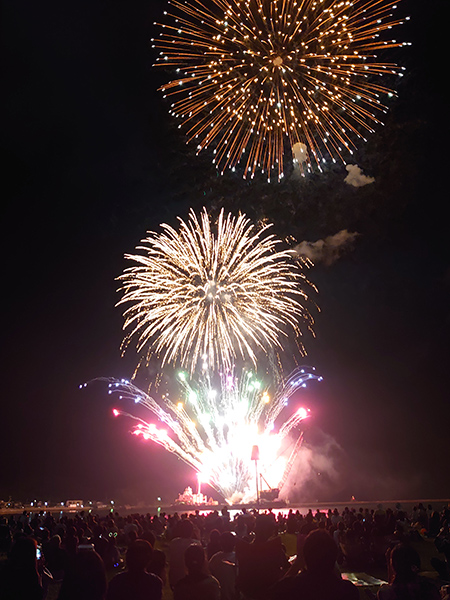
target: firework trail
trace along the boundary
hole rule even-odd
[[[138,265],[126,269],[121,277],[123,296],[118,304],[130,304],[124,313],[125,321],[124,328],[129,330],[123,344],[124,350],[133,338],[137,337],[137,350],[146,354],[147,362],[153,354],[161,359],[161,369],[167,364],[178,365],[192,373],[200,366],[211,371],[216,369],[231,370],[237,359],[250,360],[256,367],[257,353],[271,353],[275,347],[282,351],[282,342],[291,334],[298,343],[301,333],[299,322],[312,332],[313,319],[304,305],[308,298],[307,289],[311,286],[291,252],[278,249],[281,242],[268,232],[269,224],[258,230],[244,215],[233,217],[222,210],[216,223],[212,223],[205,208],[199,219],[192,210],[187,223],[181,219],[178,231],[163,223],[161,234],[149,233],[138,248],[142,253],[125,257]]]
[[[195,141],[198,152],[211,146],[214,150],[214,160],[221,172],[240,163],[246,176],[253,176],[257,169],[283,178],[283,156],[286,144],[305,146],[309,164],[319,167],[328,160],[345,162],[345,156],[353,152],[357,140],[364,140],[386,111],[383,98],[393,92],[381,81],[388,75],[401,75],[402,68],[391,62],[384,62],[376,56],[390,48],[406,45],[389,37],[391,28],[402,23],[403,19],[394,17],[396,0],[241,0],[181,1],[171,0],[169,17],[154,45],[161,51],[156,63],[174,71],[174,79],[160,88],[172,100],[171,114],[180,119],[190,141]]]
[[[252,445],[258,445],[260,452],[259,469],[268,480],[278,485],[298,452],[301,438],[298,429],[303,420],[309,416],[309,410],[299,406],[293,409],[287,405],[295,403],[291,397],[311,379],[321,380],[310,367],[298,367],[287,379],[277,392],[271,397],[268,390],[252,371],[242,371],[238,378],[231,370],[225,375],[212,377],[207,373],[197,380],[191,380],[186,372],[179,372],[178,377],[182,393],[182,400],[174,401],[166,394],[158,401],[126,380],[107,379],[110,393],[115,395],[120,405],[131,404],[135,411],[113,408],[114,416],[124,415],[136,421],[131,433],[146,440],[153,441],[176,455],[192,467],[214,488],[228,500],[254,496],[255,483],[254,466],[251,460]],[[292,441],[289,435],[293,430],[297,430]]]

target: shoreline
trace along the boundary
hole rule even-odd
[[[231,515],[244,509],[249,511],[253,510],[278,512],[299,511],[303,514],[311,510],[316,513],[316,510],[325,511],[336,508],[340,510],[346,507],[358,509],[363,508],[376,509],[380,503],[384,508],[395,508],[398,503],[408,512],[415,506],[421,503],[425,505],[431,504],[435,510],[450,505],[450,499],[426,499],[402,500],[352,500],[345,502],[302,502],[290,504],[286,503],[256,503],[228,505],[224,503],[215,505],[189,505],[185,504],[155,505],[141,503],[136,505],[120,505],[95,507],[88,505],[76,507],[56,505],[50,506],[38,506],[24,505],[19,508],[0,508],[0,515],[10,515],[21,514],[25,511],[32,514],[38,514],[42,512],[75,514],[83,512],[92,512],[98,514],[106,514],[110,512],[117,512],[121,514],[155,514],[164,513],[168,514],[181,513],[191,513],[199,510],[201,514],[216,511],[221,512],[225,506]]]

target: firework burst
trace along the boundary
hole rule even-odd
[[[252,361],[255,366],[258,352],[268,353],[275,347],[282,350],[282,341],[291,333],[297,341],[301,333],[299,322],[312,329],[312,317],[304,306],[309,283],[289,251],[279,250],[280,241],[267,232],[269,224],[257,230],[244,215],[233,217],[222,210],[216,223],[212,223],[207,211],[203,209],[200,220],[192,210],[188,222],[181,220],[178,231],[163,223],[161,234],[149,233],[138,248],[143,254],[125,255],[138,265],[128,268],[120,278],[123,282],[123,296],[119,304],[131,304],[124,312],[125,327],[129,332],[124,341],[124,347],[136,336],[138,352],[144,352],[148,361],[153,354],[161,358],[161,367],[169,363],[179,365],[193,373],[201,361],[203,369],[232,368],[237,358]]]
[[[352,152],[358,139],[365,139],[386,110],[381,99],[392,91],[380,81],[387,75],[402,74],[394,63],[378,60],[377,53],[406,44],[391,39],[387,31],[404,21],[393,16],[396,2],[387,0],[219,0],[182,2],[172,0],[168,23],[162,26],[162,32],[154,44],[161,51],[156,63],[177,71],[174,79],[160,89],[172,99],[171,114],[181,119],[189,141],[195,140],[198,151],[211,146],[214,150],[214,160],[221,172],[228,167],[233,169],[240,162],[245,176],[253,176],[257,169],[283,177],[283,156],[286,145],[304,147],[306,164],[319,166],[328,160],[345,162],[345,155]]]
[[[114,416],[124,415],[136,421],[132,430],[133,434],[158,444],[190,465],[214,488],[228,500],[253,496],[255,487],[254,468],[251,459],[252,445],[258,445],[260,453],[259,461],[261,472],[278,487],[282,487],[301,445],[302,435],[299,429],[303,420],[309,416],[309,410],[299,405],[292,408],[296,401],[291,397],[311,379],[321,380],[310,367],[298,367],[287,379],[277,392],[271,397],[268,390],[252,371],[243,371],[238,378],[232,371],[220,376],[210,376],[207,371],[197,380],[191,380],[186,372],[179,372],[178,377],[182,392],[180,400],[172,401],[166,393],[158,401],[126,380],[107,379],[110,393],[115,395],[121,406],[131,405],[134,409],[113,408]]]

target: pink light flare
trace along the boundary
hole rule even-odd
[[[297,415],[302,419],[308,418],[310,415],[311,410],[303,407],[300,407],[297,411]]]

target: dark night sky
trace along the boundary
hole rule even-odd
[[[311,498],[346,500],[353,494],[359,498],[450,498],[449,424],[450,406],[447,381],[450,362],[450,264],[446,174],[448,163],[445,83],[444,0],[402,2],[412,21],[397,35],[414,43],[396,56],[407,69],[384,127],[371,137],[354,161],[377,181],[359,190],[344,184],[345,167],[299,182],[245,184],[238,176],[216,177],[208,156],[195,158],[169,117],[164,102],[156,91],[165,74],[151,67],[154,58],[148,41],[155,33],[152,24],[164,10],[164,1],[108,2],[89,1],[37,3],[17,0],[4,3],[3,40],[5,107],[4,113],[3,278],[3,314],[0,497],[43,498],[153,498],[160,494],[170,500],[195,478],[189,469],[161,449],[141,444],[128,433],[129,423],[111,418],[110,405],[101,385],[80,392],[77,385],[99,376],[129,377],[133,370],[134,356],[119,357],[122,321],[114,279],[126,265],[122,255],[132,250],[147,230],[186,214],[190,206],[222,206],[273,219],[279,235],[294,234],[298,240],[314,241],[344,229],[359,232],[352,248],[332,266],[317,265],[309,275],[321,290],[317,299],[322,311],[316,318],[317,340],[306,339],[310,362],[324,375],[325,382],[311,392],[312,423],[306,435],[307,444],[323,452],[325,440],[334,439],[340,449],[326,483],[309,482]]]

